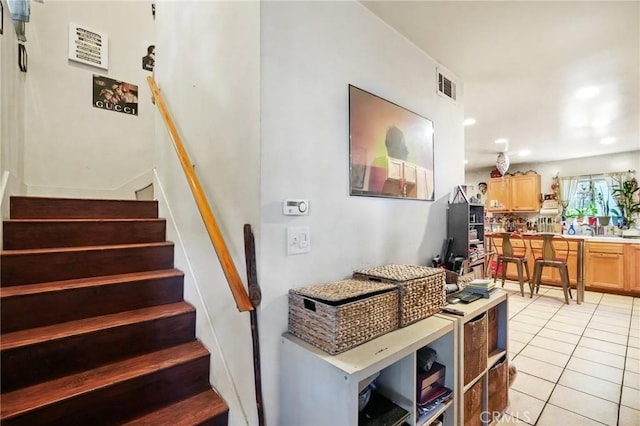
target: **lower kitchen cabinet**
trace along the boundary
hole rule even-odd
[[[640,293],[640,244],[625,244],[624,251],[625,267],[624,290],[626,291]]]
[[[588,287],[596,289],[624,290],[624,247],[626,244],[619,243],[599,242],[593,242],[587,241],[585,244],[585,282]]]

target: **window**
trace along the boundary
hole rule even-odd
[[[610,176],[593,177],[587,175],[568,178],[563,178],[562,182],[563,206],[566,204],[565,216],[587,216],[591,217],[600,216],[616,216],[619,210],[616,201],[612,195],[612,188],[614,184],[614,179]]]

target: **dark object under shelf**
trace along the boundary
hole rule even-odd
[[[362,412],[359,413],[358,426],[400,426],[409,417],[410,413],[387,398],[376,392],[372,392],[369,402]]]

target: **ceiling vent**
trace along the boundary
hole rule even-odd
[[[451,99],[455,101],[456,99],[456,84],[452,80],[448,78],[440,72],[438,70],[438,93]]]

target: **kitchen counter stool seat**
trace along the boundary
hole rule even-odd
[[[518,233],[502,232],[492,234],[492,244],[496,252],[496,266],[494,274],[494,281],[497,281],[498,271],[502,265],[502,273],[501,275],[502,287],[504,287],[507,267],[509,263],[514,263],[517,268],[521,294],[524,298],[524,288],[523,265],[526,272],[527,281],[529,284],[532,298],[533,291],[528,264],[527,255],[527,247],[524,239],[522,235]]]
[[[569,305],[569,298],[572,298],[571,287],[567,262],[569,255],[569,242],[567,238],[562,235],[547,233],[543,233],[529,239],[530,248],[534,257],[534,267],[533,280],[531,288],[532,297],[535,288],[536,294],[539,290],[543,267],[553,267],[559,270],[565,301]],[[542,240],[542,244],[540,246],[540,240]],[[554,246],[554,237],[556,243]]]

